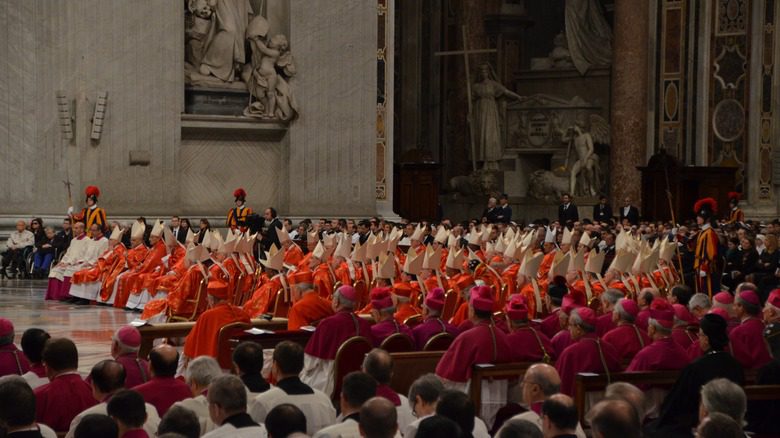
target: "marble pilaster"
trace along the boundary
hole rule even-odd
[[[613,205],[619,205],[625,197],[630,197],[635,204],[641,204],[641,176],[636,167],[646,163],[647,119],[647,74],[648,52],[646,33],[636,30],[648,28],[649,9],[640,7],[632,0],[616,0],[614,17],[611,114],[611,128],[612,144],[610,152],[610,170],[611,192]]]

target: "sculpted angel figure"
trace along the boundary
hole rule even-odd
[[[590,122],[590,131],[586,130],[586,123],[584,117],[578,117],[575,122],[567,131],[562,140],[570,145],[567,154],[567,159],[573,145],[577,156],[577,160],[572,167],[570,174],[570,193],[575,194],[581,194],[595,196],[599,193],[602,184],[599,157],[595,152],[594,143],[609,144],[609,125],[604,118],[596,114],[591,114],[589,118]]]

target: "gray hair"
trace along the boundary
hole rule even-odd
[[[346,307],[350,309],[354,309],[355,305],[355,302],[344,297],[339,290],[336,290],[333,295],[333,300],[339,305]]]
[[[213,380],[222,375],[222,371],[217,361],[213,358],[209,356],[200,356],[190,361],[185,372],[185,379],[188,384],[193,383],[199,386],[208,386]]]
[[[505,422],[501,427],[495,436],[498,438],[514,438],[518,437],[531,438],[542,438],[543,436],[542,432],[537,425],[527,420],[514,418]]]
[[[658,332],[662,335],[667,336],[671,335],[672,331],[672,329],[665,327],[661,324],[654,318],[649,318],[648,320],[648,324],[653,326],[657,332]],[[677,321],[677,319],[675,316],[675,321]]]
[[[137,353],[141,347],[132,347],[125,344],[120,340],[118,336],[119,330],[118,330],[113,334],[112,340],[118,345],[119,349],[122,354],[131,353]]]
[[[416,401],[416,397],[419,395],[422,400],[427,403],[432,403],[436,402],[440,394],[444,389],[443,383],[441,381],[434,373],[428,373],[416,379],[409,388],[408,397],[409,404],[412,409]]]
[[[622,303],[626,298],[621,298],[615,305],[613,313],[617,313],[620,319],[624,321],[632,323],[635,321],[635,317],[623,309]]]
[[[711,308],[712,304],[709,298],[706,294],[702,293],[695,293],[691,298],[689,302],[689,310],[692,311],[696,308],[707,309]]]
[[[605,397],[624,400],[633,406],[639,418],[639,424],[643,422],[645,416],[647,405],[647,401],[645,397],[644,392],[632,384],[624,382],[615,382],[608,385],[605,390]]]
[[[574,325],[578,326],[587,332],[591,332],[595,331],[595,327],[589,324],[585,323],[578,313],[578,309],[573,309],[570,313],[569,318],[569,322]]]
[[[620,290],[612,288],[609,288],[601,294],[601,300],[610,304],[614,305],[622,298],[624,298],[624,294]]]
[[[209,386],[208,395],[208,401],[219,406],[228,413],[234,413],[245,412],[247,408],[247,398],[246,389],[241,379],[233,374],[226,374],[218,377],[213,380]]]
[[[298,283],[293,286],[296,290],[300,290],[302,292],[314,289],[314,285],[311,283]]]
[[[746,410],[746,395],[743,389],[735,383],[725,378],[718,378],[706,383],[701,389],[701,403],[709,414],[716,413],[721,413],[727,415],[743,426],[745,425],[744,418]]]

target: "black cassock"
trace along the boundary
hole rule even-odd
[[[716,378],[726,378],[740,385],[744,385],[744,372],[742,366],[727,352],[711,350],[684,368],[662,404],[659,418],[648,425],[645,429],[644,437],[692,437],[691,431],[698,423],[698,412],[701,386]]]

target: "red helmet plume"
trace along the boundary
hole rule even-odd
[[[89,186],[85,189],[85,193],[87,197],[91,197],[96,198],[101,195],[100,194],[100,189],[96,186]]]
[[[731,200],[739,201],[741,198],[741,193],[737,192],[728,192],[728,199]]]
[[[238,189],[234,190],[233,195],[236,199],[237,200],[245,200],[246,196],[247,195],[245,190],[242,188],[236,188]]]
[[[707,197],[697,201],[694,206],[694,210],[697,215],[709,216],[717,214],[717,203],[712,197]]]

